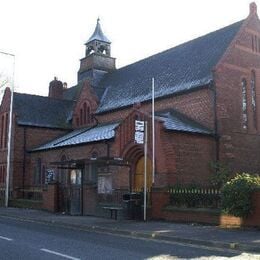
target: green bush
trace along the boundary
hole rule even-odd
[[[216,188],[219,189],[223,187],[223,185],[225,185],[229,179],[230,172],[229,168],[225,164],[218,162],[212,162],[210,165],[214,172],[211,177],[210,180],[211,185]]]
[[[247,174],[248,173],[241,173],[243,174],[238,174],[232,179],[223,186],[222,191],[222,206],[223,210],[232,215],[239,217],[245,217],[249,215],[252,211],[252,207],[251,196],[253,190],[260,187],[260,176]]]

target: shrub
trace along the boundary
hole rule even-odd
[[[252,212],[252,208],[251,195],[254,189],[260,187],[260,177],[252,175],[245,173],[241,173],[243,174],[238,174],[232,179],[223,186],[222,191],[222,208],[228,213],[235,216],[240,217],[246,217]]]
[[[210,179],[210,182],[213,186],[214,187],[218,189],[222,188],[224,184],[226,184],[229,178],[230,172],[229,168],[224,164],[219,162],[212,162],[210,165],[214,172]]]

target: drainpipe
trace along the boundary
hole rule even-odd
[[[108,160],[110,157],[110,145],[109,141],[105,141],[105,142],[107,146],[107,153],[106,151],[107,155]]]
[[[219,143],[219,139],[218,126],[217,109],[217,98],[216,85],[214,81],[213,80],[210,84],[210,87],[213,92],[213,100],[214,124],[214,136],[216,145],[215,152],[215,157],[216,161],[219,161],[219,153],[220,147],[219,149],[220,144]]]
[[[27,146],[26,134],[27,130],[26,132],[26,127],[24,127],[23,130],[24,130],[23,133],[23,140],[24,138],[23,147],[23,164],[22,179],[22,190],[23,188],[22,195],[23,199],[24,197],[25,181],[25,177],[26,165],[26,144]]]
[[[108,140],[105,141],[106,147],[106,151],[107,149],[106,154],[108,161],[110,158],[110,144]],[[106,170],[108,173],[109,169],[109,164],[106,163]]]

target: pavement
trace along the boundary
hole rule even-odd
[[[260,229],[255,229],[227,228],[225,229],[218,226],[213,226],[193,224],[185,224],[160,221],[149,221],[119,220],[88,216],[74,216],[59,214],[55,214],[45,211],[30,209],[0,207],[0,217],[12,218],[24,221],[30,221],[44,224],[53,225],[66,228],[71,228],[89,231],[101,232],[120,235],[158,240],[168,242],[176,242],[225,249],[230,249],[245,252],[260,253]]]

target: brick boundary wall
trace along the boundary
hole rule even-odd
[[[169,221],[186,222],[194,222],[211,224],[215,224],[225,226],[239,226],[256,227],[260,227],[260,191],[254,192],[252,196],[254,211],[251,215],[244,219],[237,217],[227,215],[223,215],[219,212],[215,211],[200,211],[196,209],[184,209],[165,207],[169,204],[170,198],[170,194],[164,189],[157,189],[152,191],[151,195],[152,209],[152,219],[161,219]]]
[[[49,183],[46,189],[43,190],[43,209],[44,209],[51,212],[57,212],[58,208],[58,187],[57,183]]]

